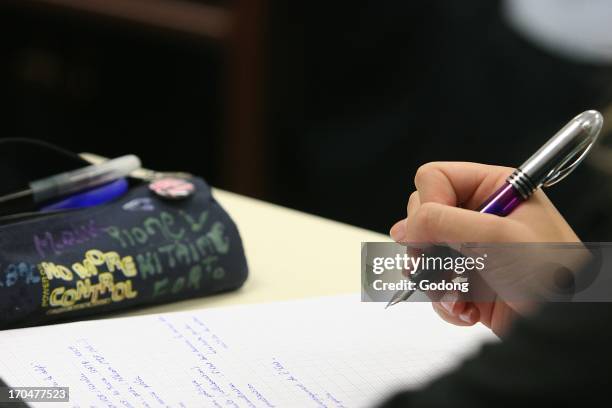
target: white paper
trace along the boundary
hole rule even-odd
[[[70,404],[38,403],[35,407],[262,407],[361,407],[379,403],[395,391],[424,384],[433,377],[451,368],[485,341],[495,339],[482,325],[469,328],[451,326],[436,316],[429,303],[403,303],[386,310],[382,303],[360,303],[358,295],[343,296],[114,319],[90,321],[0,332],[0,377],[11,386],[66,386],[70,388]]]

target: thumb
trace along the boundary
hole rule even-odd
[[[406,220],[406,235],[402,241],[407,242],[430,243],[438,243],[447,242],[451,243],[462,242],[503,242],[507,240],[509,230],[517,227],[515,222],[510,219],[465,209],[432,202],[428,202],[421,205],[415,213]]]

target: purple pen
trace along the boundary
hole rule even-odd
[[[530,197],[538,188],[551,186],[562,180],[574,170],[586,156],[595,143],[603,125],[602,115],[598,111],[590,110],[577,116],[558,132],[533,155],[510,175],[504,184],[479,207],[479,212],[505,216],[509,214],[521,203]]]
[[[596,142],[603,125],[603,116],[595,110],[589,110],[575,117],[549,140],[534,154],[510,175],[504,184],[481,205],[477,211],[500,216],[506,216],[527,199],[539,188],[552,186],[566,177],[582,162]],[[408,299],[415,291],[398,291],[393,296],[386,307],[391,306]],[[418,271],[412,276],[421,279],[423,274]]]

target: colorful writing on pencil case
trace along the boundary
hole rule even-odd
[[[179,218],[165,211],[156,216],[149,216],[140,225],[124,228],[113,226],[103,228],[103,233],[114,240],[122,248],[136,249],[133,255],[122,256],[113,251],[105,253],[96,249],[87,250],[84,259],[67,266],[50,262],[42,262],[38,265],[43,279],[43,307],[62,307],[66,309],[49,311],[55,313],[72,310],[77,303],[81,307],[89,307],[134,298],[139,294],[134,289],[132,280],[118,281],[115,272],[121,272],[124,278],[132,278],[138,274],[142,280],[154,279],[152,297],[170,293],[176,294],[184,290],[199,289],[204,275],[208,273],[212,279],[222,279],[226,273],[223,267],[217,264],[219,256],[228,252],[230,243],[228,237],[224,236],[224,225],[219,222],[211,223],[209,231],[204,231],[208,213],[206,210],[195,219],[184,212],[179,212]],[[74,282],[74,288],[60,286],[46,293],[45,286],[53,279]],[[163,245],[140,251],[140,247],[155,239],[159,235],[162,239]],[[184,269],[188,273],[171,280],[163,272]],[[187,232],[203,233],[191,237]],[[97,279],[98,283],[92,284],[92,279]],[[108,298],[102,298],[106,294],[110,294]],[[185,221],[181,225],[180,218]]]
[[[115,272],[121,272],[124,278],[133,278],[138,272],[132,256],[121,257],[118,253],[113,251],[105,253],[94,249],[86,252],[83,262],[76,262],[70,267],[49,262],[43,262],[39,265],[43,286],[42,307],[71,307],[81,300],[85,300],[87,305],[105,304],[111,301],[117,302],[136,297],[137,293],[133,288],[131,279],[120,281],[115,280]],[[75,282],[75,287],[69,288],[60,285],[51,291],[47,287],[53,279],[69,282]],[[92,283],[92,279],[97,278],[98,283]],[[108,299],[102,296],[109,293]]]
[[[138,305],[165,302],[235,289],[246,280],[247,268],[241,241],[234,223],[211,196],[208,186],[201,180],[194,180],[198,192],[192,197],[182,202],[169,202],[153,197],[144,184],[129,191],[122,199],[104,206],[54,215],[43,219],[0,226],[0,328],[12,324],[34,324],[62,317],[75,317]],[[150,201],[148,208],[136,209],[125,204],[146,198]]]

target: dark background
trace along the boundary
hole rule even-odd
[[[432,160],[458,160],[517,166],[573,116],[587,109],[605,110],[610,102],[612,79],[610,67],[576,63],[537,48],[504,24],[498,0],[397,2],[381,1],[322,2],[287,2],[271,0],[198,1],[172,0],[24,0],[3,2],[0,6],[0,137],[31,137],[47,140],[76,151],[90,151],[109,156],[136,153],[148,167],[163,170],[186,170],[200,175],[216,186],[365,227],[386,232],[393,222],[405,216],[405,204],[413,187],[413,176],[419,165]],[[584,240],[609,240],[612,235],[611,177],[587,164],[548,194]]]

